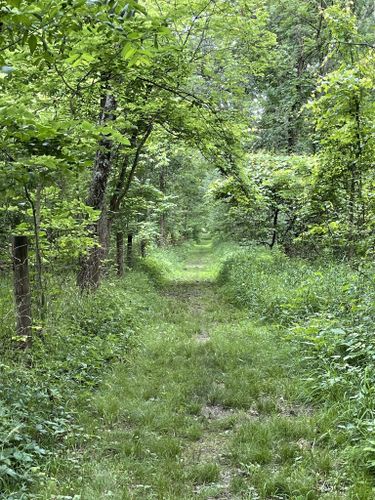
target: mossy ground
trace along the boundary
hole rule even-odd
[[[90,401],[82,400],[81,424],[92,437],[88,442],[73,442],[70,456],[57,460],[46,474],[50,477],[36,498],[127,499],[313,499],[374,498],[372,489],[366,478],[343,464],[341,434],[331,426],[337,417],[335,410],[311,404],[298,352],[271,326],[260,326],[250,318],[247,311],[228,304],[215,283],[218,264],[209,245],[196,245],[186,254],[184,262],[176,268],[175,274],[144,313],[148,324],[142,333],[141,343],[123,364],[117,365]]]

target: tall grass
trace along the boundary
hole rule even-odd
[[[375,308],[375,286],[373,265],[365,264],[358,270],[353,270],[349,265],[332,261],[313,263],[297,259],[290,259],[277,250],[273,252],[257,248],[247,248],[233,253],[225,263],[219,276],[219,282],[226,298],[246,308],[250,316],[259,321],[272,323],[279,326],[280,335],[297,346],[310,383],[312,400],[337,408],[337,427],[344,431],[351,444],[350,457],[369,469],[375,468],[375,441],[372,436],[375,429],[375,340],[374,330]]]
[[[62,453],[72,438],[83,441],[88,437],[76,422],[75,413],[81,399],[85,400],[101,381],[110,363],[124,359],[129,351],[138,341],[138,332],[145,324],[144,311],[151,311],[156,301],[156,295],[148,278],[141,272],[129,273],[125,280],[107,280],[97,292],[90,295],[81,295],[69,278],[49,307],[47,321],[42,330],[36,330],[32,349],[27,352],[17,351],[11,340],[13,329],[12,301],[6,293],[2,301],[3,323],[2,337],[3,341],[0,370],[0,498],[14,499],[29,498],[29,491],[33,482],[42,483],[46,477],[44,470],[47,463]]]

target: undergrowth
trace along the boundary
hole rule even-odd
[[[231,254],[235,248],[240,248],[229,242],[217,243],[213,245],[211,241],[203,242],[193,245],[189,241],[177,247],[158,248],[154,248],[150,254],[146,258],[138,260],[138,268],[146,273],[153,281],[157,286],[162,288],[169,285],[173,281],[192,281],[203,280],[212,282],[216,280],[219,274],[223,264]],[[186,264],[188,257],[194,259],[195,254],[197,256],[209,256],[208,262],[201,266],[190,266]]]
[[[375,345],[373,325],[375,314],[375,286],[373,267],[367,264],[356,270],[343,263],[333,261],[313,263],[297,259],[290,259],[280,252],[254,248],[245,248],[233,253],[226,261],[219,276],[219,282],[224,294],[232,301],[247,308],[250,316],[256,320],[276,324],[287,341],[294,343],[299,349],[312,400],[334,408],[337,414],[336,430],[344,431],[350,445],[347,449],[348,463],[363,467],[372,472],[375,468],[375,442],[373,435],[375,428]]]
[[[290,261],[281,254],[222,245],[212,248],[207,245],[195,245],[187,249],[158,250],[151,255],[155,266],[172,263],[167,287],[153,274],[154,282],[162,286],[142,332],[142,344],[128,356],[125,363],[115,365],[81,411],[79,422],[90,438],[73,440],[69,452],[49,468],[49,481],[38,489],[39,499],[64,498],[87,500],[110,497],[118,500],[155,498],[176,499],[200,498],[299,499],[372,499],[374,487],[368,469],[357,467],[356,447],[347,445],[347,431],[339,426],[348,416],[348,408],[337,395],[323,403],[324,391],[320,387],[318,392],[307,378],[314,378],[316,385],[321,384],[314,371],[321,367],[314,343],[306,353],[307,335],[293,331],[298,324],[301,328],[314,316],[335,313],[329,288],[320,287],[321,307],[315,302],[310,306],[300,288],[307,279],[312,295],[317,289],[316,268],[303,261]],[[290,318],[281,304],[294,304]],[[332,276],[339,282],[347,270],[343,265],[341,278],[333,271]],[[242,308],[228,304],[228,298],[237,303],[242,300]],[[278,296],[271,307],[272,290]],[[220,290],[215,282],[219,268]],[[151,260],[142,263],[145,270]],[[305,353],[309,363],[301,359]]]
[[[221,243],[213,246],[204,243],[193,247],[185,245],[178,249],[153,250],[124,280],[108,279],[94,295],[82,296],[68,280],[62,294],[53,302],[46,323],[29,353],[4,350],[0,370],[0,499],[52,498],[31,495],[30,491],[56,492],[62,483],[53,481],[56,476],[79,482],[83,453],[88,460],[92,446],[100,446],[100,427],[107,415],[92,415],[92,407],[97,410],[97,395],[114,393],[116,397],[108,399],[110,416],[120,403],[127,413],[134,408],[134,422],[142,423],[150,404],[159,404],[155,378],[157,371],[162,392],[167,379],[165,369],[173,359],[177,370],[168,369],[173,383],[170,388],[173,404],[166,414],[156,413],[150,425],[160,421],[166,441],[156,439],[153,427],[149,439],[151,463],[143,458],[135,465],[144,484],[148,484],[150,471],[156,471],[154,489],[176,488],[173,474],[179,474],[180,488],[189,488],[198,481],[210,483],[217,481],[217,467],[210,463],[206,467],[185,469],[174,460],[183,452],[175,447],[177,428],[182,440],[199,440],[203,430],[193,419],[187,428],[183,419],[171,427],[171,420],[182,383],[194,385],[179,409],[190,408],[190,397],[203,389],[211,404],[248,411],[254,407],[259,414],[274,415],[275,419],[243,424],[233,436],[230,455],[233,465],[245,471],[243,479],[233,478],[231,490],[240,495],[252,484],[264,497],[282,490],[282,498],[297,498],[289,487],[306,494],[307,498],[317,476],[313,474],[306,484],[310,451],[302,452],[306,456],[296,469],[304,441],[297,436],[297,445],[282,440],[279,393],[281,384],[290,398],[299,389],[298,399],[319,409],[315,426],[323,430],[316,444],[335,461],[340,460],[340,475],[347,467],[346,486],[350,485],[350,468],[372,474],[375,467],[375,441],[372,436],[375,425],[375,346],[372,323],[375,315],[375,293],[371,266],[355,270],[345,264],[332,261],[314,263],[288,258],[280,252]],[[207,323],[207,314],[211,315],[210,325],[213,342],[196,347],[188,340],[189,349],[180,352],[173,339],[202,333]],[[128,428],[121,431],[128,440],[119,445],[130,469],[135,466],[131,453],[149,453]],[[279,362],[272,359],[271,346],[275,355],[284,349],[282,371],[290,363],[305,376],[300,385],[274,372]],[[204,312],[198,302],[193,315],[187,309],[197,288],[206,302]],[[137,379],[128,380],[128,368],[137,357],[130,350],[138,354]],[[190,372],[196,349],[208,357]],[[214,381],[199,373],[202,366],[216,371]],[[284,466],[270,475],[276,459],[284,456]],[[95,491],[107,490],[108,476],[103,476]],[[110,449],[102,456],[117,465],[117,456]],[[110,374],[120,372],[120,385],[111,384]],[[314,462],[322,476],[325,460],[323,456]],[[146,332],[155,352],[142,344]],[[361,491],[372,491],[366,474]],[[134,480],[124,476],[118,491]],[[12,327],[4,319],[3,331],[7,336]],[[199,413],[203,400],[192,408],[192,415]],[[165,484],[165,472],[171,465],[173,473]],[[150,367],[141,355],[143,349],[150,358]],[[228,300],[241,307],[228,309]],[[137,391],[137,384],[144,386],[145,394]],[[113,480],[117,481],[121,475],[116,468]],[[307,413],[305,419],[306,435],[310,417]],[[193,294],[184,301],[186,288]],[[276,456],[268,451],[277,444]],[[11,304],[9,297],[2,304]],[[275,396],[270,399],[275,384]]]
[[[130,273],[125,280],[108,280],[95,294],[82,296],[75,286],[67,284],[63,292],[50,311],[44,329],[34,341],[32,349],[27,352],[4,351],[0,367],[0,498],[15,499],[26,499],[33,482],[42,483],[47,476],[45,470],[47,464],[65,450],[71,440],[84,440],[89,437],[76,421],[76,411],[83,400],[98,386],[106,372],[106,367],[116,361],[123,361],[129,351],[138,341],[138,332],[144,324],[144,313],[152,308],[154,293],[148,278],[139,273]]]

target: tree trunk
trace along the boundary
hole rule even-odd
[[[118,231],[116,234],[116,256],[117,270],[117,274],[120,278],[124,275],[124,236],[123,232]]]
[[[33,227],[35,243],[35,280],[37,296],[39,318],[44,322],[46,314],[46,300],[43,279],[43,270],[42,255],[40,241],[41,210],[41,199],[42,189],[41,185],[38,185],[34,202],[27,188],[25,187],[26,196],[31,206],[33,218]]]
[[[16,313],[17,329],[17,333],[22,339],[21,347],[26,348],[31,345],[32,337],[32,323],[31,300],[30,285],[28,263],[28,238],[25,236],[14,236],[12,243],[13,268],[14,288],[14,294]]]
[[[272,239],[270,245],[271,250],[277,242],[277,230],[279,211],[280,211],[279,208],[276,208],[274,212],[273,221],[273,230]]]
[[[167,240],[166,233],[166,217],[165,213],[163,213],[160,215],[159,222],[159,236],[158,245],[161,247],[165,246]]]
[[[121,205],[130,188],[132,182],[137,168],[142,150],[153,129],[153,125],[151,122],[147,127],[143,136],[137,146],[138,130],[134,132],[131,138],[131,145],[135,150],[134,158],[130,161],[130,156],[126,156],[120,169],[119,174],[115,183],[115,188],[110,199],[107,220],[107,236],[103,248],[103,254],[105,259],[109,252],[110,237],[112,224],[121,207]]]
[[[166,243],[166,215],[163,211],[160,215],[159,222],[159,234],[158,245],[163,247]],[[166,172],[164,167],[162,167],[160,172],[159,179],[159,186],[160,190],[164,195],[166,192]]]
[[[298,42],[300,54],[297,60],[296,69],[296,83],[295,87],[296,93],[295,100],[292,105],[290,113],[288,117],[287,142],[287,148],[288,154],[294,154],[298,142],[299,132],[298,113],[301,106],[303,100],[302,95],[302,91],[301,80],[305,67],[305,57],[303,51],[303,45],[299,35],[298,37]]]
[[[90,232],[98,241],[98,246],[90,249],[86,255],[80,259],[80,269],[78,274],[77,281],[83,291],[85,289],[95,288],[99,285],[101,268],[101,262],[105,254],[105,248],[107,241],[107,213],[105,203],[105,197],[108,180],[112,165],[112,140],[107,136],[102,136],[96,155],[93,171],[92,179],[86,204],[100,211],[100,216],[97,224],[89,228]],[[116,101],[113,95],[107,94],[101,99],[101,112],[99,120],[99,124],[105,124],[107,121],[114,120],[114,112],[116,108]]]
[[[361,165],[362,147],[360,107],[360,102],[356,95],[353,99],[353,113],[356,125],[355,141],[353,145],[355,158],[350,168],[349,195],[349,222],[348,255],[351,260],[355,256],[356,248],[356,240],[357,232],[360,226],[360,218],[358,218],[357,209],[357,204],[362,202],[361,182],[360,179],[361,175],[357,165]]]
[[[132,268],[133,264],[133,235],[132,233],[128,233],[127,238],[127,266],[128,268]]]
[[[348,248],[348,255],[349,259],[353,258],[355,254],[355,239],[356,227],[355,223],[356,201],[356,169],[354,164],[351,170],[351,177],[349,183],[349,225]]]

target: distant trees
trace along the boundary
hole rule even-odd
[[[319,222],[315,226],[315,232],[320,228],[321,236],[336,239],[346,251],[351,258],[358,252],[374,251],[374,213],[371,198],[374,178],[373,161],[375,153],[374,117],[375,105],[374,97],[375,77],[375,50],[366,44],[366,38],[359,32],[357,18],[349,9],[343,10],[336,5],[325,11],[330,31],[332,35],[331,51],[327,57],[336,59],[336,68],[329,72],[320,80],[315,96],[310,105],[313,115],[317,139],[319,143],[318,162],[313,197],[315,209],[319,215]],[[329,237],[325,228],[329,228]]]
[[[222,230],[246,241],[253,240],[272,246],[278,241],[288,251],[301,252],[305,255],[317,255],[324,249],[333,252],[338,256],[350,258],[373,255],[375,214],[373,200],[374,173],[373,164],[375,143],[374,124],[374,97],[375,53],[368,16],[373,16],[365,2],[316,2],[311,8],[311,2],[270,2],[270,22],[279,37],[274,49],[275,57],[270,76],[258,79],[257,84],[261,109],[255,123],[255,140],[250,146],[251,150],[267,149],[249,157],[243,166],[248,180],[242,181],[233,177],[216,182],[211,188],[215,199],[225,201],[219,205],[224,212],[221,221]],[[244,197],[239,186],[247,183],[250,195]],[[295,12],[300,22],[296,23],[291,10]],[[290,153],[300,152],[299,157]],[[280,155],[280,151],[290,155]]]
[[[256,153],[248,156],[246,170],[249,195],[244,196],[244,192],[239,187],[239,182],[235,178],[219,179],[211,184],[211,197],[225,207],[224,213],[217,223],[217,228],[244,242],[253,241],[273,248],[277,243],[288,251],[293,252],[294,240],[307,230],[309,221],[306,211],[312,183],[315,162],[310,156],[286,155],[275,155],[268,153]]]

